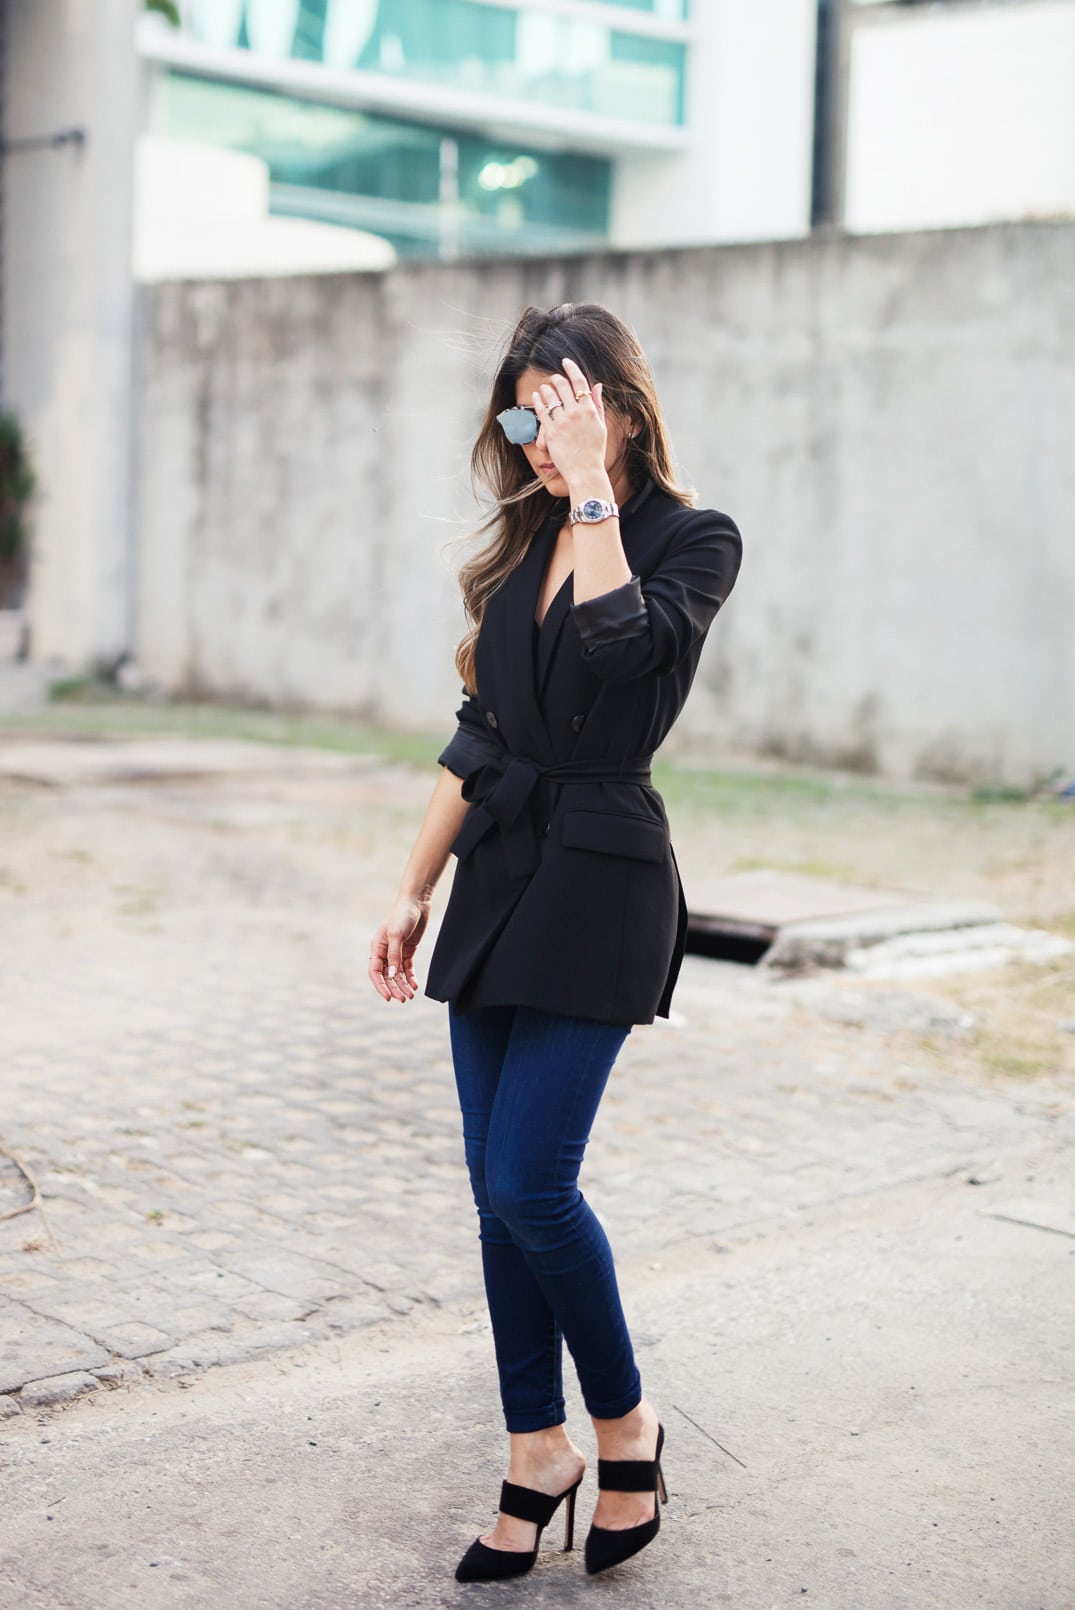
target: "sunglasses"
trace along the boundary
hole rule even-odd
[[[536,412],[533,408],[525,405],[519,405],[504,410],[496,417],[508,441],[515,445],[526,445],[536,440],[539,430],[539,425]]]

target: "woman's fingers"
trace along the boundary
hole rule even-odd
[[[560,379],[559,387],[550,382],[543,383],[533,394],[532,400],[541,417],[555,421],[559,409],[568,407],[568,400],[572,395],[566,381],[557,376],[553,379]]]
[[[411,956],[404,956],[404,935],[402,929],[384,924],[377,931],[372,939],[368,965],[368,975],[375,989],[387,1001],[394,999],[404,1001],[413,998],[417,988]]]
[[[532,401],[541,426],[551,432],[561,446],[567,440],[591,445],[600,442],[605,433],[603,409],[587,387],[581,372],[575,365],[578,387],[583,393],[580,398],[573,389],[573,382],[564,375],[555,374],[532,393]]]
[[[602,411],[595,393],[599,388],[591,388],[580,367],[572,359],[564,358],[564,373],[555,373],[534,392],[532,398],[536,408],[555,421],[558,409],[562,406],[567,413],[585,414],[595,411],[600,415]]]
[[[387,960],[388,943],[385,928],[381,927],[375,934],[371,942],[368,964],[368,976],[375,989],[385,1000],[391,1000],[392,996],[384,976],[384,971]]]
[[[403,935],[402,930],[389,928],[386,975],[389,989],[395,998],[402,1000],[411,998],[413,991],[407,980],[403,962]]]
[[[571,389],[573,399],[580,404],[585,404],[594,396],[591,387],[579,365],[570,358],[565,358],[563,362],[563,368]]]
[[[560,402],[567,406],[574,401],[574,389],[567,377],[558,373],[554,373],[542,389],[554,393],[551,402]]]

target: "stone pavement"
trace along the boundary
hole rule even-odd
[[[0,740],[0,948],[4,957],[1,1144],[34,1174],[43,1206],[0,1222],[0,1414],[17,1426],[74,1397],[103,1403],[115,1386],[154,1394],[204,1381],[207,1368],[324,1357],[327,1346],[361,1370],[426,1336],[453,1338],[495,1422],[475,1223],[465,1176],[442,1006],[423,999],[400,1008],[382,1003],[363,977],[369,934],[386,905],[433,777],[367,760],[247,745],[32,743]],[[1033,1244],[1071,1284],[1071,1170],[1075,1101],[1066,1082],[973,1084],[948,1073],[860,1013],[832,1011],[834,989],[777,981],[746,968],[688,957],[671,1023],[633,1030],[612,1079],[587,1160],[585,1184],[612,1237],[629,1305],[645,1318],[637,1342],[647,1348],[674,1312],[685,1331],[716,1290],[704,1269],[721,1267],[735,1322],[792,1360],[812,1300],[785,1269],[780,1300],[764,1272],[767,1257],[829,1258],[848,1336],[870,1326],[858,1301],[890,1302],[879,1257],[901,1271],[905,1291],[938,1295],[943,1280],[907,1263],[917,1221],[960,1220],[979,1258]],[[828,1226],[871,1224],[887,1203],[907,1224],[843,1260],[816,1240]],[[182,1589],[168,1603],[339,1604],[316,1595],[186,1598]],[[0,1157],[0,1213],[28,1200],[29,1188],[11,1158]],[[1059,1305],[1039,1333],[1043,1356],[1072,1331]],[[980,1593],[966,1598],[879,1597],[881,1606],[987,1603]],[[1075,1602],[1030,1589],[1001,1610]],[[443,1602],[368,1591],[362,1604]],[[737,1255],[749,1254],[757,1280],[732,1273]]]
[[[368,832],[394,790],[413,811],[429,780],[338,757],[241,745],[161,743],[154,745],[4,745],[5,1097],[2,1142],[33,1171],[44,1208],[0,1223],[0,1390],[32,1404],[141,1371],[169,1376],[389,1320],[418,1304],[477,1303],[481,1289],[441,1005],[423,999],[400,1009],[380,1001],[362,976],[368,937],[400,861],[355,854],[346,829],[359,818]],[[602,1110],[586,1177],[619,1241],[638,1258],[699,1241],[734,1246],[823,1206],[911,1178],[988,1175],[993,1150],[1074,1128],[1071,1105],[1051,1088],[977,1089],[886,1062],[883,1043],[805,1013],[795,996],[744,967],[689,959],[671,1024],[633,1030]],[[26,1189],[7,1161],[5,1202],[26,1200]]]

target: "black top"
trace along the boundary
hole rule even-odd
[[[456,733],[438,759],[463,780],[463,795],[472,805],[453,847],[458,859],[447,909],[431,958],[425,992],[462,1010],[515,1003],[608,1022],[645,1023],[667,1013],[685,944],[687,912],[661,797],[648,778],[648,760],[666,736],[688,696],[708,627],[737,580],[743,545],[734,520],[719,511],[688,509],[648,481],[621,509],[621,532],[632,580],[596,598],[574,605],[568,576],[538,628],[533,615],[564,510],[558,503],[519,564],[488,603],[476,645],[476,693],[463,695]]]

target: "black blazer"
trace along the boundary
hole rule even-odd
[[[476,646],[476,695],[465,694],[455,735],[438,759],[462,780],[470,809],[452,848],[458,858],[446,912],[430,961],[425,993],[462,1011],[488,1005],[516,1004],[607,1022],[641,1024],[667,1014],[685,946],[687,911],[661,796],[649,780],[648,762],[678,717],[690,689],[707,631],[738,576],[742,550],[740,532],[726,513],[685,508],[648,481],[621,510],[621,534],[632,580],[582,604],[571,604],[572,576],[567,577],[538,630],[534,621],[538,594],[566,507],[561,499],[518,565],[487,604]]]

